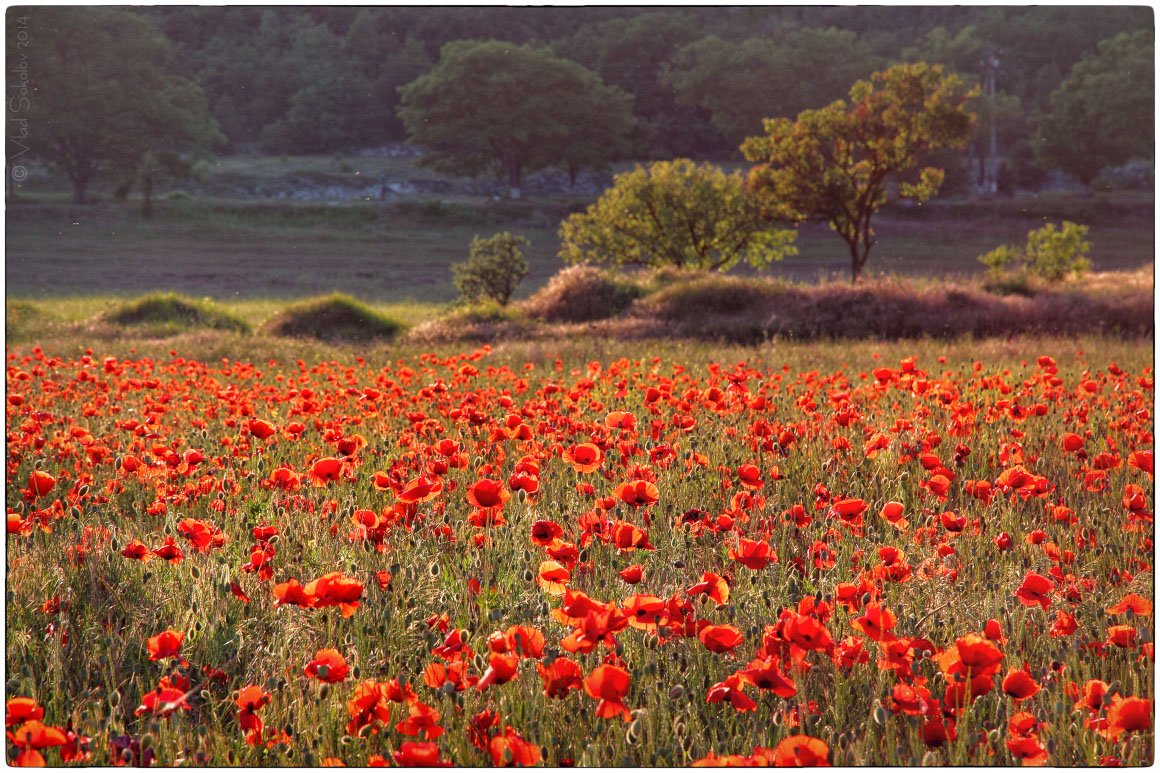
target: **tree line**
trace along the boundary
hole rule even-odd
[[[1060,168],[1089,183],[1102,168],[1152,154],[1153,26],[1147,7],[1000,7],[570,8],[156,7],[127,10],[107,8],[13,8],[8,15],[8,66],[35,54],[39,99],[30,107],[42,128],[35,150],[68,173],[80,198],[97,170],[145,185],[159,174],[178,173],[193,149],[258,149],[271,153],[321,153],[409,140],[434,149],[430,163],[456,173],[499,172],[516,193],[524,171],[554,165],[575,173],[619,157],[737,159],[741,140],[761,132],[765,118],[790,118],[845,96],[850,84],[900,61],[937,63],[969,84],[995,82],[973,99],[978,117],[967,144],[983,172],[994,140],[1005,162],[1001,177],[1008,185],[1034,185],[1047,169]],[[483,61],[503,76],[494,87],[508,96],[478,121],[508,126],[504,136],[469,136],[457,126],[479,129],[446,103],[470,92],[469,63]],[[24,53],[15,47],[15,18],[30,17],[36,47]]]

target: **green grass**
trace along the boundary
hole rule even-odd
[[[274,316],[265,326],[266,331],[272,336],[294,338],[309,338],[328,342],[343,341],[363,343],[378,340],[391,340],[406,328],[404,324],[348,296],[336,293],[331,295],[295,304]]]
[[[136,200],[79,206],[69,203],[66,190],[21,192],[6,211],[6,278],[8,297],[45,297],[95,294],[133,296],[152,291],[172,291],[221,301],[269,298],[303,298],[334,290],[374,303],[447,303],[456,297],[449,266],[466,258],[471,238],[507,230],[527,237],[530,272],[515,298],[528,298],[560,269],[558,224],[589,201],[575,196],[552,196],[513,202],[466,194],[464,181],[430,172],[405,159],[318,156],[302,157],[227,156],[213,162],[204,180],[240,185],[244,180],[316,183],[347,179],[439,182],[447,192],[389,201],[310,202],[161,195],[153,219],[142,218]],[[935,201],[931,206],[882,212],[875,220],[877,239],[866,271],[932,278],[980,274],[977,257],[1002,243],[1022,243],[1029,229],[1063,217],[1088,221],[1095,271],[1136,268],[1153,260],[1154,236],[1151,219],[1116,202],[1129,197],[1044,196],[1035,198],[966,202]],[[803,226],[798,239],[799,255],[768,267],[765,274],[798,282],[849,277],[849,259],[845,244],[824,225]],[[750,277],[754,271],[740,267],[736,274]]]
[[[156,293],[125,303],[105,314],[103,320],[124,327],[142,328],[154,335],[170,335],[185,330],[203,328],[242,333],[249,332],[250,327],[245,321],[205,300],[198,301],[172,293]]]

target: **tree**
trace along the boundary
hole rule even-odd
[[[85,203],[89,186],[102,170],[142,169],[146,186],[151,185],[153,171],[164,160],[205,151],[223,139],[210,115],[204,94],[197,84],[171,73],[171,45],[151,23],[136,14],[111,8],[41,7],[23,10],[35,48],[24,52],[9,45],[8,68],[20,67],[24,55],[32,92],[23,102],[9,105],[11,119],[18,111],[29,127],[28,150],[65,173],[72,183],[76,203]],[[15,10],[8,14],[10,35],[19,18]]]
[[[912,175],[921,156],[940,147],[961,147],[970,135],[973,117],[964,104],[972,95],[964,92],[957,77],[944,75],[941,67],[918,63],[897,65],[851,87],[849,105],[840,100],[822,109],[802,111],[794,122],[786,118],[766,119],[765,135],[748,138],[741,148],[747,159],[758,164],[750,170],[749,181],[769,215],[797,222],[812,220],[826,222],[847,242],[851,257],[852,282],[858,282],[874,242],[871,218],[882,207],[901,198],[924,202],[936,193],[943,178],[943,170],[928,167]]]
[[[458,41],[444,45],[437,67],[401,89],[400,114],[412,143],[432,149],[419,163],[453,174],[474,175],[497,167],[506,178],[511,198],[519,198],[524,173],[558,163],[572,161],[588,165],[613,157],[623,144],[625,128],[633,126],[632,97],[603,83],[598,76],[576,63],[555,57],[546,50],[497,41]],[[585,153],[568,153],[574,142],[582,142]]]
[[[523,237],[504,232],[485,239],[475,236],[470,246],[469,261],[452,265],[454,281],[464,300],[473,303],[483,299],[495,301],[502,306],[506,306],[518,285],[529,272],[529,268],[520,248],[530,243]]]
[[[725,271],[744,259],[756,268],[797,252],[792,245],[796,232],[772,228],[746,191],[741,173],[727,174],[712,164],[697,165],[685,158],[669,162],[659,161],[617,176],[614,183],[588,211],[572,215],[561,224],[562,259],[573,263],[588,260],[619,265],[667,266]]]
[[[1086,257],[1091,245],[1086,239],[1090,227],[1065,220],[1058,231],[1053,223],[1028,232],[1026,246],[1021,249],[1010,245],[1003,245],[988,253],[979,257],[979,261],[988,266],[988,274],[993,279],[1001,278],[1009,271],[1028,272],[1052,282],[1058,282],[1070,274],[1079,277],[1091,268],[1091,261]]]
[[[1085,56],[1051,95],[1051,111],[1036,116],[1039,133],[1038,155],[1044,165],[1073,173],[1088,185],[1103,168],[1119,165],[1137,157],[1152,159],[1154,154],[1154,33],[1150,27],[1131,34],[1124,33],[1100,43],[1097,54]]]
[[[638,151],[641,155],[659,158],[720,152],[721,138],[709,123],[708,114],[697,106],[678,106],[672,89],[660,80],[664,64],[682,46],[695,41],[703,35],[695,17],[689,13],[655,12],[583,25],[570,37],[552,45],[557,54],[577,62],[599,74],[605,82],[633,95],[635,113],[649,128],[647,140]]]
[[[709,111],[712,124],[733,147],[760,130],[763,118],[795,115],[802,110],[820,107],[843,96],[851,82],[869,75],[883,62],[859,42],[855,33],[843,30],[806,28],[793,31],[779,40],[751,38],[739,43],[728,42],[713,36],[705,37],[680,49],[663,72],[661,80],[674,90],[678,104],[694,105]]]

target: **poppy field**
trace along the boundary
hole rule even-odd
[[[1002,360],[933,351],[881,356],[867,345],[819,368],[798,352],[791,367],[773,346],[741,357],[676,359],[671,352],[620,357],[503,357],[491,348],[379,358],[233,360],[172,350],[64,355],[36,348],[8,348],[6,378],[6,749],[11,764],[261,766],[1142,765],[1153,762],[1153,374],[1149,343],[1116,362],[1096,348]]]

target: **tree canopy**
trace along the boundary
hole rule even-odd
[[[741,173],[727,174],[713,164],[696,164],[686,158],[669,162],[659,161],[616,176],[614,183],[588,211],[571,215],[561,226],[562,249],[560,256],[568,262],[589,261],[619,265],[665,266],[724,271],[744,260],[757,268],[796,252],[793,230],[777,229],[761,218],[760,210],[747,192]]]
[[[874,243],[871,219],[885,205],[900,198],[922,202],[937,193],[944,171],[929,166],[910,176],[925,153],[944,147],[962,146],[968,138],[974,117],[964,105],[969,97],[957,77],[944,75],[941,67],[916,63],[897,65],[851,87],[849,105],[841,99],[822,109],[801,111],[796,120],[778,118],[765,120],[765,134],[747,139],[741,148],[747,159],[757,164],[750,170],[750,184],[769,215],[792,221],[815,220],[825,222],[847,243],[851,257],[852,282],[858,281]]]
[[[400,114],[412,142],[433,150],[419,162],[451,174],[474,175],[497,167],[505,175],[511,198],[519,198],[524,173],[556,164],[592,166],[604,163],[631,149],[629,133],[634,124],[631,95],[604,84],[598,76],[575,62],[556,57],[547,50],[497,41],[460,41],[444,45],[438,64],[429,72],[401,89]]]
[[[1039,136],[1038,154],[1046,165],[1073,173],[1088,185],[1103,168],[1123,164],[1134,158],[1154,159],[1154,31],[1148,29],[1129,34],[1125,33],[1101,42],[1096,54],[1086,56],[1074,66],[1068,76],[1051,95],[1050,110],[1037,116]]]
[[[739,43],[729,42],[713,36],[704,37],[680,49],[664,70],[661,80],[673,89],[679,104],[699,106],[709,112],[712,124],[734,148],[747,137],[760,131],[763,118],[795,115],[805,109],[821,107],[843,96],[852,82],[868,76],[884,62],[873,55],[853,32],[832,28],[795,30],[779,39],[751,38]]]
[[[173,73],[171,44],[148,20],[134,13],[112,8],[41,7],[27,13],[27,21],[38,50],[34,66],[28,68],[34,93],[15,109],[10,105],[10,119],[27,120],[32,129],[27,137],[30,150],[64,172],[73,184],[75,202],[84,204],[89,184],[103,170],[113,170],[122,178],[145,163],[150,170],[160,161],[172,161],[184,154],[201,152],[224,140],[210,114],[201,86]],[[8,46],[9,68],[19,67],[20,49]],[[20,18],[9,13],[9,33]]]

